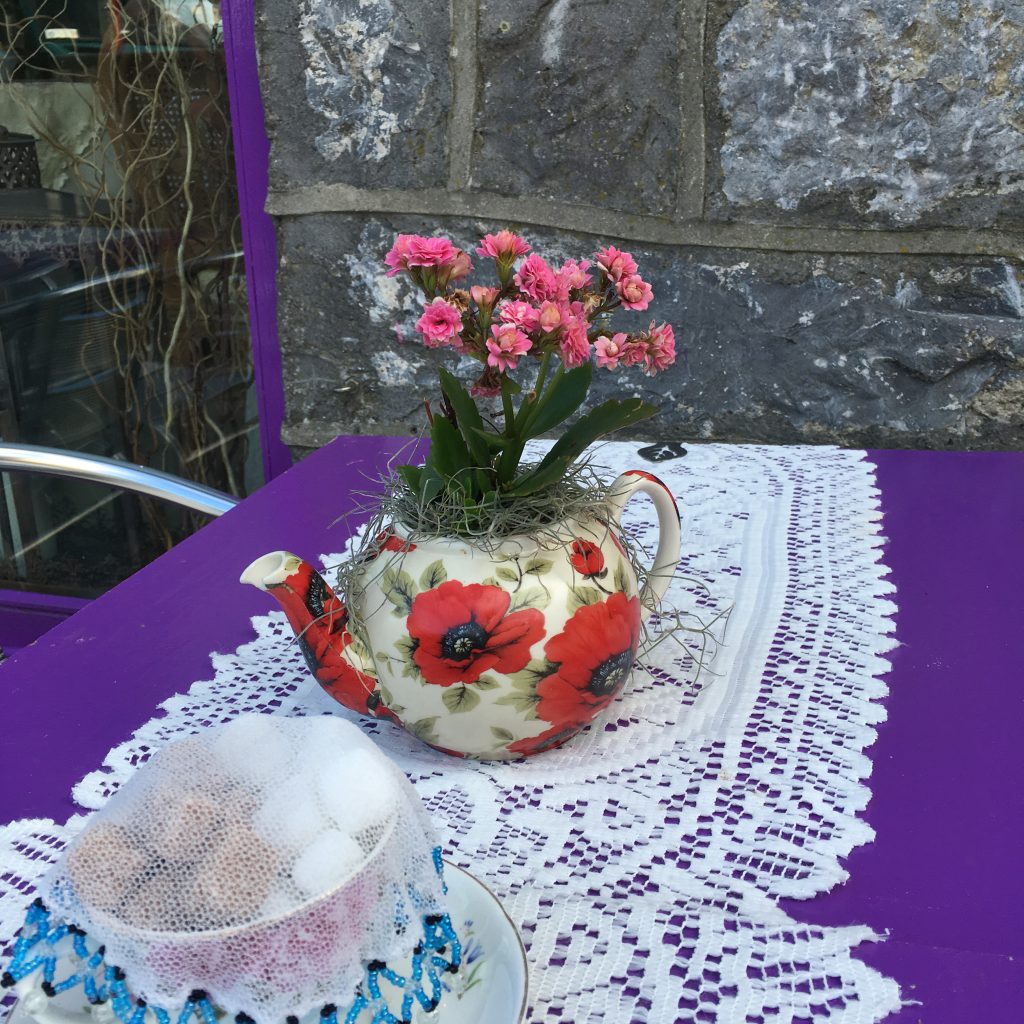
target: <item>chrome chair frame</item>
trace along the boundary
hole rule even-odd
[[[213,516],[220,516],[238,504],[237,498],[214,489],[185,480],[177,476],[131,463],[101,456],[88,455],[42,446],[0,443],[0,471],[28,471],[100,483],[151,496]]]

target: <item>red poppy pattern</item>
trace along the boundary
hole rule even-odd
[[[343,653],[353,639],[347,628],[348,613],[343,603],[315,570],[307,563],[302,563],[292,574],[274,588],[289,621],[298,639],[298,645],[310,670],[327,693],[345,706],[362,714],[397,721],[397,717],[381,702],[376,680],[353,667]]]
[[[544,637],[544,616],[537,609],[524,609],[508,614],[511,599],[510,594],[499,586],[446,581],[436,588],[419,593],[413,600],[407,623],[408,634],[416,643],[413,659],[426,682],[445,687],[458,683],[474,683],[488,669],[507,674],[517,672],[529,663],[531,647]]]
[[[562,730],[582,727],[611,702],[622,688],[634,662],[639,641],[641,611],[639,599],[617,591],[605,601],[580,607],[567,622],[563,631],[547,642],[544,653],[556,669],[538,683],[536,714]]]
[[[569,560],[574,570],[585,577],[602,577],[607,574],[604,556],[599,546],[591,541],[580,539],[576,539],[571,543]]]

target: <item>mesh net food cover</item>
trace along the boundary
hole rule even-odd
[[[444,913],[442,883],[434,864],[435,840],[430,823],[406,777],[353,725],[333,717],[289,718],[252,714],[162,748],[96,815],[46,880],[42,896],[49,909],[105,945],[105,962],[122,967],[131,992],[149,1003],[168,1008],[179,1006],[197,989],[224,1012],[246,1014],[261,1024],[277,1024],[326,1004],[346,1004],[361,983],[367,962],[401,963],[421,941],[423,917]]]

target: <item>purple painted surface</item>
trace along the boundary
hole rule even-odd
[[[892,652],[888,717],[870,754],[874,765],[867,819],[877,831],[876,841],[853,852],[846,863],[851,879],[833,892],[807,902],[787,902],[786,909],[799,919],[827,924],[866,923],[891,934],[888,942],[862,946],[857,955],[902,982],[906,996],[924,1002],[889,1018],[890,1024],[1018,1021],[1024,1018],[1024,771],[1021,750],[1024,733],[1024,453],[880,452],[870,453],[877,466],[887,544],[884,557],[896,586],[898,648]]]
[[[280,438],[284,414],[284,401],[281,357],[277,330],[276,239],[273,221],[264,209],[268,186],[269,146],[264,127],[264,113],[258,76],[252,0],[223,0],[221,6],[229,82],[229,91],[248,291],[249,319],[252,342],[265,480],[273,479],[291,465],[291,454]]]
[[[834,925],[863,922],[891,933],[889,942],[862,946],[857,954],[902,984],[905,997],[923,1000],[890,1018],[891,1024],[1015,1023],[1024,1004],[1024,893],[1020,737],[1024,736],[1024,638],[1021,591],[1024,566],[1024,453],[875,452],[889,542],[885,555],[898,588],[897,635],[903,645],[893,653],[889,715],[870,754],[875,764],[868,816],[879,837],[849,857],[850,880],[831,894],[786,906],[796,919]],[[347,524],[331,525],[346,509],[351,488],[366,489],[363,475],[381,468],[398,442],[361,436],[341,439],[314,455],[54,630],[0,670],[6,700],[0,770],[12,784],[0,791],[0,822],[18,816],[64,817],[72,811],[69,788],[152,714],[156,702],[209,674],[208,651],[229,651],[252,635],[248,617],[271,607],[264,595],[235,583],[240,570],[256,555],[282,546],[310,556],[342,547]]]
[[[16,649],[24,647],[32,643],[47,631],[60,623],[89,603],[89,599],[14,590],[0,589],[0,647],[9,655]]]

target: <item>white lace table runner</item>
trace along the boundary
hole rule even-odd
[[[866,927],[826,928],[801,924],[778,909],[780,897],[809,898],[845,880],[840,860],[874,834],[858,816],[869,800],[867,748],[880,721],[895,608],[881,555],[880,515],[872,468],[862,453],[819,447],[692,446],[685,457],[652,465],[637,457],[635,444],[605,444],[597,460],[614,472],[644,466],[663,478],[680,500],[684,536],[682,572],[708,589],[680,580],[669,591],[668,604],[710,622],[731,607],[725,643],[700,675],[682,647],[670,638],[643,656],[629,688],[599,723],[565,747],[520,763],[476,763],[443,758],[387,723],[363,725],[412,778],[441,832],[446,856],[473,872],[497,893],[522,932],[531,963],[530,1021],[536,1024],[668,1024],[673,1021],[782,1024],[809,1018],[872,1024],[901,1006],[897,985],[851,956],[852,946],[879,937]],[[98,808],[155,747],[248,709],[290,715],[346,712],[324,695],[308,673],[281,613],[254,618],[256,639],[229,655],[213,655],[214,677],[171,699],[74,790],[82,808]],[[59,825],[47,820],[15,823],[0,831],[0,946],[17,928],[35,882],[82,820]],[[623,518],[633,535],[653,548],[656,531],[650,504],[638,498]]]

